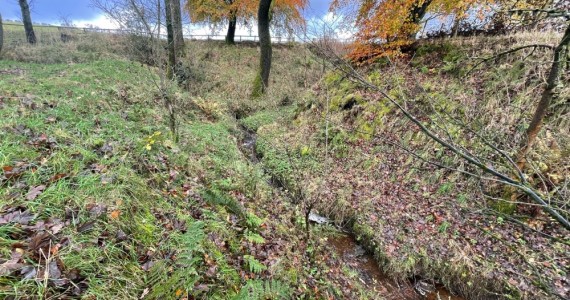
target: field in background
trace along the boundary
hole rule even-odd
[[[127,35],[139,35],[144,36],[144,34],[133,30],[115,29],[70,27],[51,25],[34,25],[34,29],[38,42],[42,44],[51,44],[76,40],[92,38],[92,33],[124,36]],[[5,40],[5,44],[10,45],[20,45],[26,42],[26,38],[24,32],[23,24],[12,22],[4,22]],[[226,35],[216,34],[185,34],[185,39],[189,40],[224,41]],[[235,42],[258,42],[258,37],[253,35],[235,35]],[[286,43],[291,43],[296,41],[294,36],[285,37],[279,36],[272,36],[272,42],[277,44]],[[166,39],[166,34],[161,34],[161,38]]]

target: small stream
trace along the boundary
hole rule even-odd
[[[380,268],[373,255],[357,242],[354,236],[339,231],[339,235],[334,235],[328,238],[329,245],[335,252],[340,259],[343,265],[348,267],[357,272],[360,280],[363,284],[384,297],[388,299],[409,300],[464,300],[463,298],[453,295],[442,286],[438,285],[434,286],[430,286],[420,281],[415,283],[410,280],[404,284],[398,284],[387,276]],[[257,137],[256,133],[241,127],[243,137],[238,146],[242,152],[249,160],[255,164],[259,163],[259,158],[256,152],[256,145]],[[330,223],[327,218],[316,214],[311,214],[310,219],[312,223],[317,224]]]

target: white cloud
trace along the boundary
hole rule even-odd
[[[318,17],[313,17],[307,20],[307,34],[309,38],[317,38],[325,36],[335,38],[341,40],[347,40],[351,39],[354,35],[356,28],[351,25],[346,25],[346,21],[342,15],[336,14],[332,12],[328,12]]]
[[[100,13],[96,18],[89,20],[74,20],[74,24],[78,27],[92,27],[90,26],[97,27],[103,29],[115,29],[119,28],[118,24],[104,15]]]

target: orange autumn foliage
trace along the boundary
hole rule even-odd
[[[201,23],[220,24],[226,22],[233,17],[237,18],[240,23],[244,24],[253,19],[257,18],[257,12],[259,4],[259,0],[187,0],[185,7],[189,14],[192,23]],[[303,23],[304,21],[301,10],[307,7],[308,0],[274,0],[272,4],[272,13],[286,17],[289,21],[294,22]]]
[[[351,19],[356,28],[355,39],[349,58],[357,62],[367,62],[383,56],[396,56],[401,55],[401,49],[411,44],[421,27],[421,22],[426,14],[454,15],[458,18],[463,18],[466,14],[467,10],[478,4],[489,3],[489,1],[464,0],[345,0],[334,0],[331,6],[331,10],[336,11],[344,10],[344,13],[352,14]]]

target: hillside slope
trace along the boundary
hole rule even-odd
[[[90,41],[46,46],[50,51],[41,51],[44,46],[9,48],[4,56],[14,59],[0,61],[0,254],[0,299],[234,299],[341,298],[360,299],[383,298],[367,288],[352,271],[331,264],[334,260],[325,238],[336,234],[332,228],[318,229],[320,238],[306,242],[303,216],[279,189],[274,189],[259,165],[255,165],[240,151],[242,134],[234,116],[276,106],[303,89],[305,83],[316,78],[312,69],[304,68],[304,49],[284,47],[275,51],[275,76],[284,75],[288,78],[275,84],[279,91],[271,94],[273,101],[261,102],[247,100],[249,82],[255,71],[256,49],[250,46],[227,47],[217,43],[189,42],[186,74],[190,79],[189,93],[173,83],[168,85],[168,93],[175,99],[178,141],[170,133],[168,115],[157,88],[159,70],[123,58],[111,49],[101,52]]]
[[[263,162],[288,188],[299,190],[305,202],[315,206],[315,211],[349,227],[373,252],[384,270],[396,278],[443,284],[451,290],[470,299],[510,298],[535,299],[570,297],[570,282],[568,278],[570,243],[567,232],[552,219],[523,197],[511,198],[512,192],[499,184],[455,171],[482,174],[425,135],[380,94],[360,87],[341,73],[331,71],[298,105],[288,122],[269,122],[249,127],[258,131],[258,148]],[[551,53],[547,51],[521,51],[476,67],[477,60],[519,45],[538,43],[555,43],[558,37],[548,34],[522,34],[517,36],[428,41],[422,44],[412,58],[379,62],[362,70],[368,80],[402,103],[427,126],[445,132],[444,136],[495,167],[503,168],[496,152],[482,141],[487,141],[514,157],[524,142],[524,133],[542,91]],[[557,203],[562,210],[568,206],[567,185],[570,179],[569,86],[558,90],[559,99],[551,108],[546,124],[530,157],[529,180],[546,194],[556,191],[563,202]],[[562,79],[569,82],[568,72]]]
[[[230,47],[214,42],[189,42],[180,81],[166,84],[173,100],[178,137],[171,136],[168,114],[158,89],[161,71],[129,59],[140,59],[146,48],[127,48],[133,42],[101,35],[94,39],[77,40],[64,44],[8,46],[0,67],[0,298],[195,299],[423,299],[419,291],[436,300],[442,286],[468,299],[514,298],[541,299],[568,296],[569,241],[567,233],[537,209],[496,199],[503,188],[427,164],[416,158],[435,160],[461,168],[459,161],[420,133],[380,96],[362,89],[337,72],[325,71],[316,56],[300,45],[276,46],[269,94],[260,99],[249,99],[257,62],[257,49],[247,44]],[[453,139],[486,158],[493,154],[459,125],[467,122],[511,154],[516,153],[543,80],[548,52],[519,53],[467,73],[474,59],[535,39],[550,44],[556,37],[546,35],[436,41],[422,45],[414,58],[382,62],[365,70],[369,80],[386,89],[435,126],[445,126]],[[568,86],[564,88],[532,154],[533,182],[549,181],[562,188],[569,179]],[[370,278],[378,264],[365,271],[358,262],[367,253],[358,245],[349,254],[337,250],[355,242],[339,234],[340,230],[349,229],[386,273]],[[315,218],[324,224],[307,229],[308,211],[320,214]],[[479,50],[479,45],[496,45]]]

